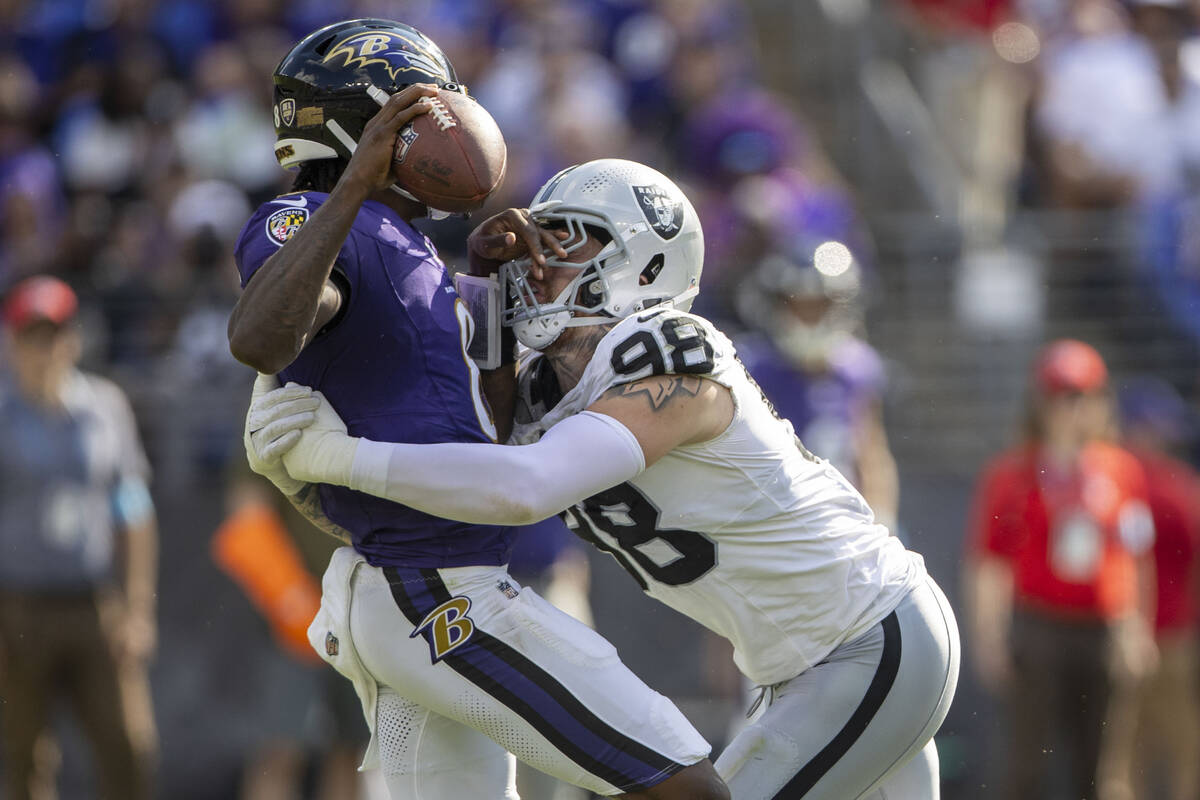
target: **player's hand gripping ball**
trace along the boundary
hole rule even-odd
[[[430,111],[416,117],[399,131],[396,141],[392,169],[396,182],[421,202],[434,209],[455,213],[464,213],[477,210],[500,185],[506,170],[506,148],[502,133],[492,116],[475,101],[461,92],[439,89]]]

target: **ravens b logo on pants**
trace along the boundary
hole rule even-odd
[[[469,639],[474,631],[474,624],[467,614],[471,606],[470,598],[463,596],[456,596],[438,606],[426,616],[410,635],[410,639],[424,633],[430,647],[432,663],[436,663]]]

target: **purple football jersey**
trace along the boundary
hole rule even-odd
[[[333,326],[314,338],[278,377],[321,390],[343,418],[350,434],[379,441],[419,443],[492,441],[490,417],[466,354],[465,311],[431,242],[383,204],[368,200],[361,208],[336,261],[336,269],[344,274],[350,288],[342,316]],[[320,495],[325,516],[352,534],[354,547],[374,566],[443,567],[505,564],[517,529],[450,521],[342,487],[321,485]],[[305,192],[286,195],[264,204],[250,217],[236,244],[235,255],[243,286],[329,196],[323,192]]]

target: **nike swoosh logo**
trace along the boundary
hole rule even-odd
[[[270,202],[284,205],[299,208],[305,208],[307,205],[307,197],[300,197],[300,198],[293,200],[278,198],[271,201]]]

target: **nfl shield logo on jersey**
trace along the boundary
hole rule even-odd
[[[681,230],[683,219],[683,207],[681,202],[673,198],[663,189],[657,185],[635,186],[631,187],[638,200],[640,208],[653,229],[665,240],[671,239]]]

